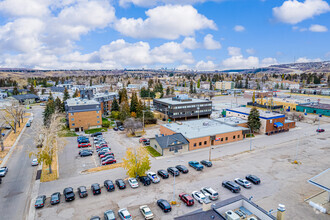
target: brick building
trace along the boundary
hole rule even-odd
[[[295,127],[295,122],[290,120],[285,119],[285,115],[273,112],[259,110],[261,126],[259,130],[260,133],[263,133],[267,135],[278,133],[285,131],[289,131],[289,129],[291,129]],[[238,108],[230,109],[226,109],[226,116],[238,117],[247,120],[250,113],[251,108],[240,107]]]
[[[205,119],[201,119],[199,120],[188,121],[161,125],[160,128],[160,133],[163,135],[172,135],[177,133],[181,133],[189,142],[189,150],[193,150],[198,149],[209,147],[212,145],[218,145],[235,141],[242,140],[249,131],[249,129],[237,125],[233,126],[222,122],[217,120]]]
[[[119,97],[118,93],[110,93],[106,91],[105,93],[98,93],[94,94],[93,99],[99,102],[101,107],[102,115],[106,115],[104,116],[110,115],[111,111],[111,106],[114,99],[115,98],[116,98],[118,102]]]
[[[258,98],[273,97],[273,91],[245,91],[244,94],[244,98],[252,99],[253,95],[253,93],[255,93],[255,97],[256,99]]]
[[[96,128],[100,128],[102,124],[102,115],[101,110],[100,103],[95,100],[82,99],[78,98],[72,98],[65,101],[65,107],[67,123],[70,129],[77,132],[82,131],[89,129]]]

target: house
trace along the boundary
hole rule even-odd
[[[176,134],[164,136],[156,136],[155,138],[151,138],[150,141],[150,146],[152,147],[162,155],[164,156],[168,155],[172,155],[179,152],[187,152],[189,149],[189,143],[185,137],[181,134],[180,133],[176,133]]]
[[[38,96],[34,94],[26,94],[22,95],[14,95],[11,97],[19,101],[20,104],[31,104],[37,102],[41,101],[40,100],[39,96]]]
[[[227,90],[234,89],[235,83],[231,81],[222,81],[220,82],[221,81],[215,83],[215,88],[218,90]]]

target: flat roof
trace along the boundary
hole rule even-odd
[[[208,100],[200,99],[191,98],[190,97],[191,101],[190,100],[188,101],[172,100],[172,98],[164,98],[160,99],[153,99],[157,101],[166,103],[172,105],[184,104],[188,104],[205,103],[209,103],[211,102],[212,104],[212,101]]]
[[[111,96],[116,96],[119,94],[115,92],[111,92],[109,93],[98,93],[94,94],[94,98],[99,98]]]
[[[214,120],[216,120],[223,123],[234,126],[240,124],[247,123],[247,120],[237,117],[226,117],[222,118],[218,118]]]
[[[72,98],[67,100],[66,99],[67,106],[76,106],[91,105],[98,104],[100,103],[95,100],[91,100],[78,98]]]
[[[174,123],[163,125],[165,127],[177,133],[180,133],[185,137],[189,139],[193,139],[202,137],[211,136],[219,134],[222,134],[231,132],[244,130],[248,130],[248,128],[244,128],[239,126],[236,127],[225,124],[220,122],[220,121],[208,119],[199,119],[201,120],[196,120],[186,121],[178,123]]]
[[[320,188],[329,192],[330,192],[330,168],[328,168],[328,169],[315,176],[308,180],[308,182]]]
[[[300,104],[299,105],[299,106],[306,107],[314,108],[319,109],[321,109],[330,110],[330,104],[321,103],[317,103],[313,102],[314,103]]]
[[[283,114],[273,112],[269,111],[265,111],[258,109],[260,116],[260,118],[265,119],[272,119],[285,117],[285,115]],[[237,107],[239,108],[226,109],[226,111],[229,111],[241,114],[248,115],[250,114],[251,108],[241,107]]]

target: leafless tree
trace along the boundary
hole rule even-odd
[[[208,95],[210,99],[211,101],[212,99],[212,98],[216,95],[212,92],[211,91]]]
[[[200,93],[196,93],[196,96],[199,100],[202,94]]]
[[[19,112],[21,111],[19,105],[19,104],[13,102],[11,105],[6,106],[1,112],[0,116],[5,122],[7,124],[13,129],[14,133],[16,133],[17,124],[18,124],[20,128],[21,118],[21,116]]]
[[[127,130],[128,131],[133,135],[134,135],[136,130],[141,129],[143,126],[142,122],[133,118],[129,118],[124,121],[124,126]]]

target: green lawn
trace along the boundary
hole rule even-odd
[[[146,148],[150,154],[154,157],[157,157],[162,156],[160,153],[150,146],[146,146]]]
[[[98,132],[106,132],[107,130],[107,128],[97,128],[93,129],[85,130],[85,134],[92,134]]]
[[[58,132],[59,137],[74,137],[79,136],[73,131],[72,131],[68,128],[64,126],[63,126],[62,130]]]
[[[251,137],[249,136],[254,137],[254,134],[246,134],[246,138]]]

